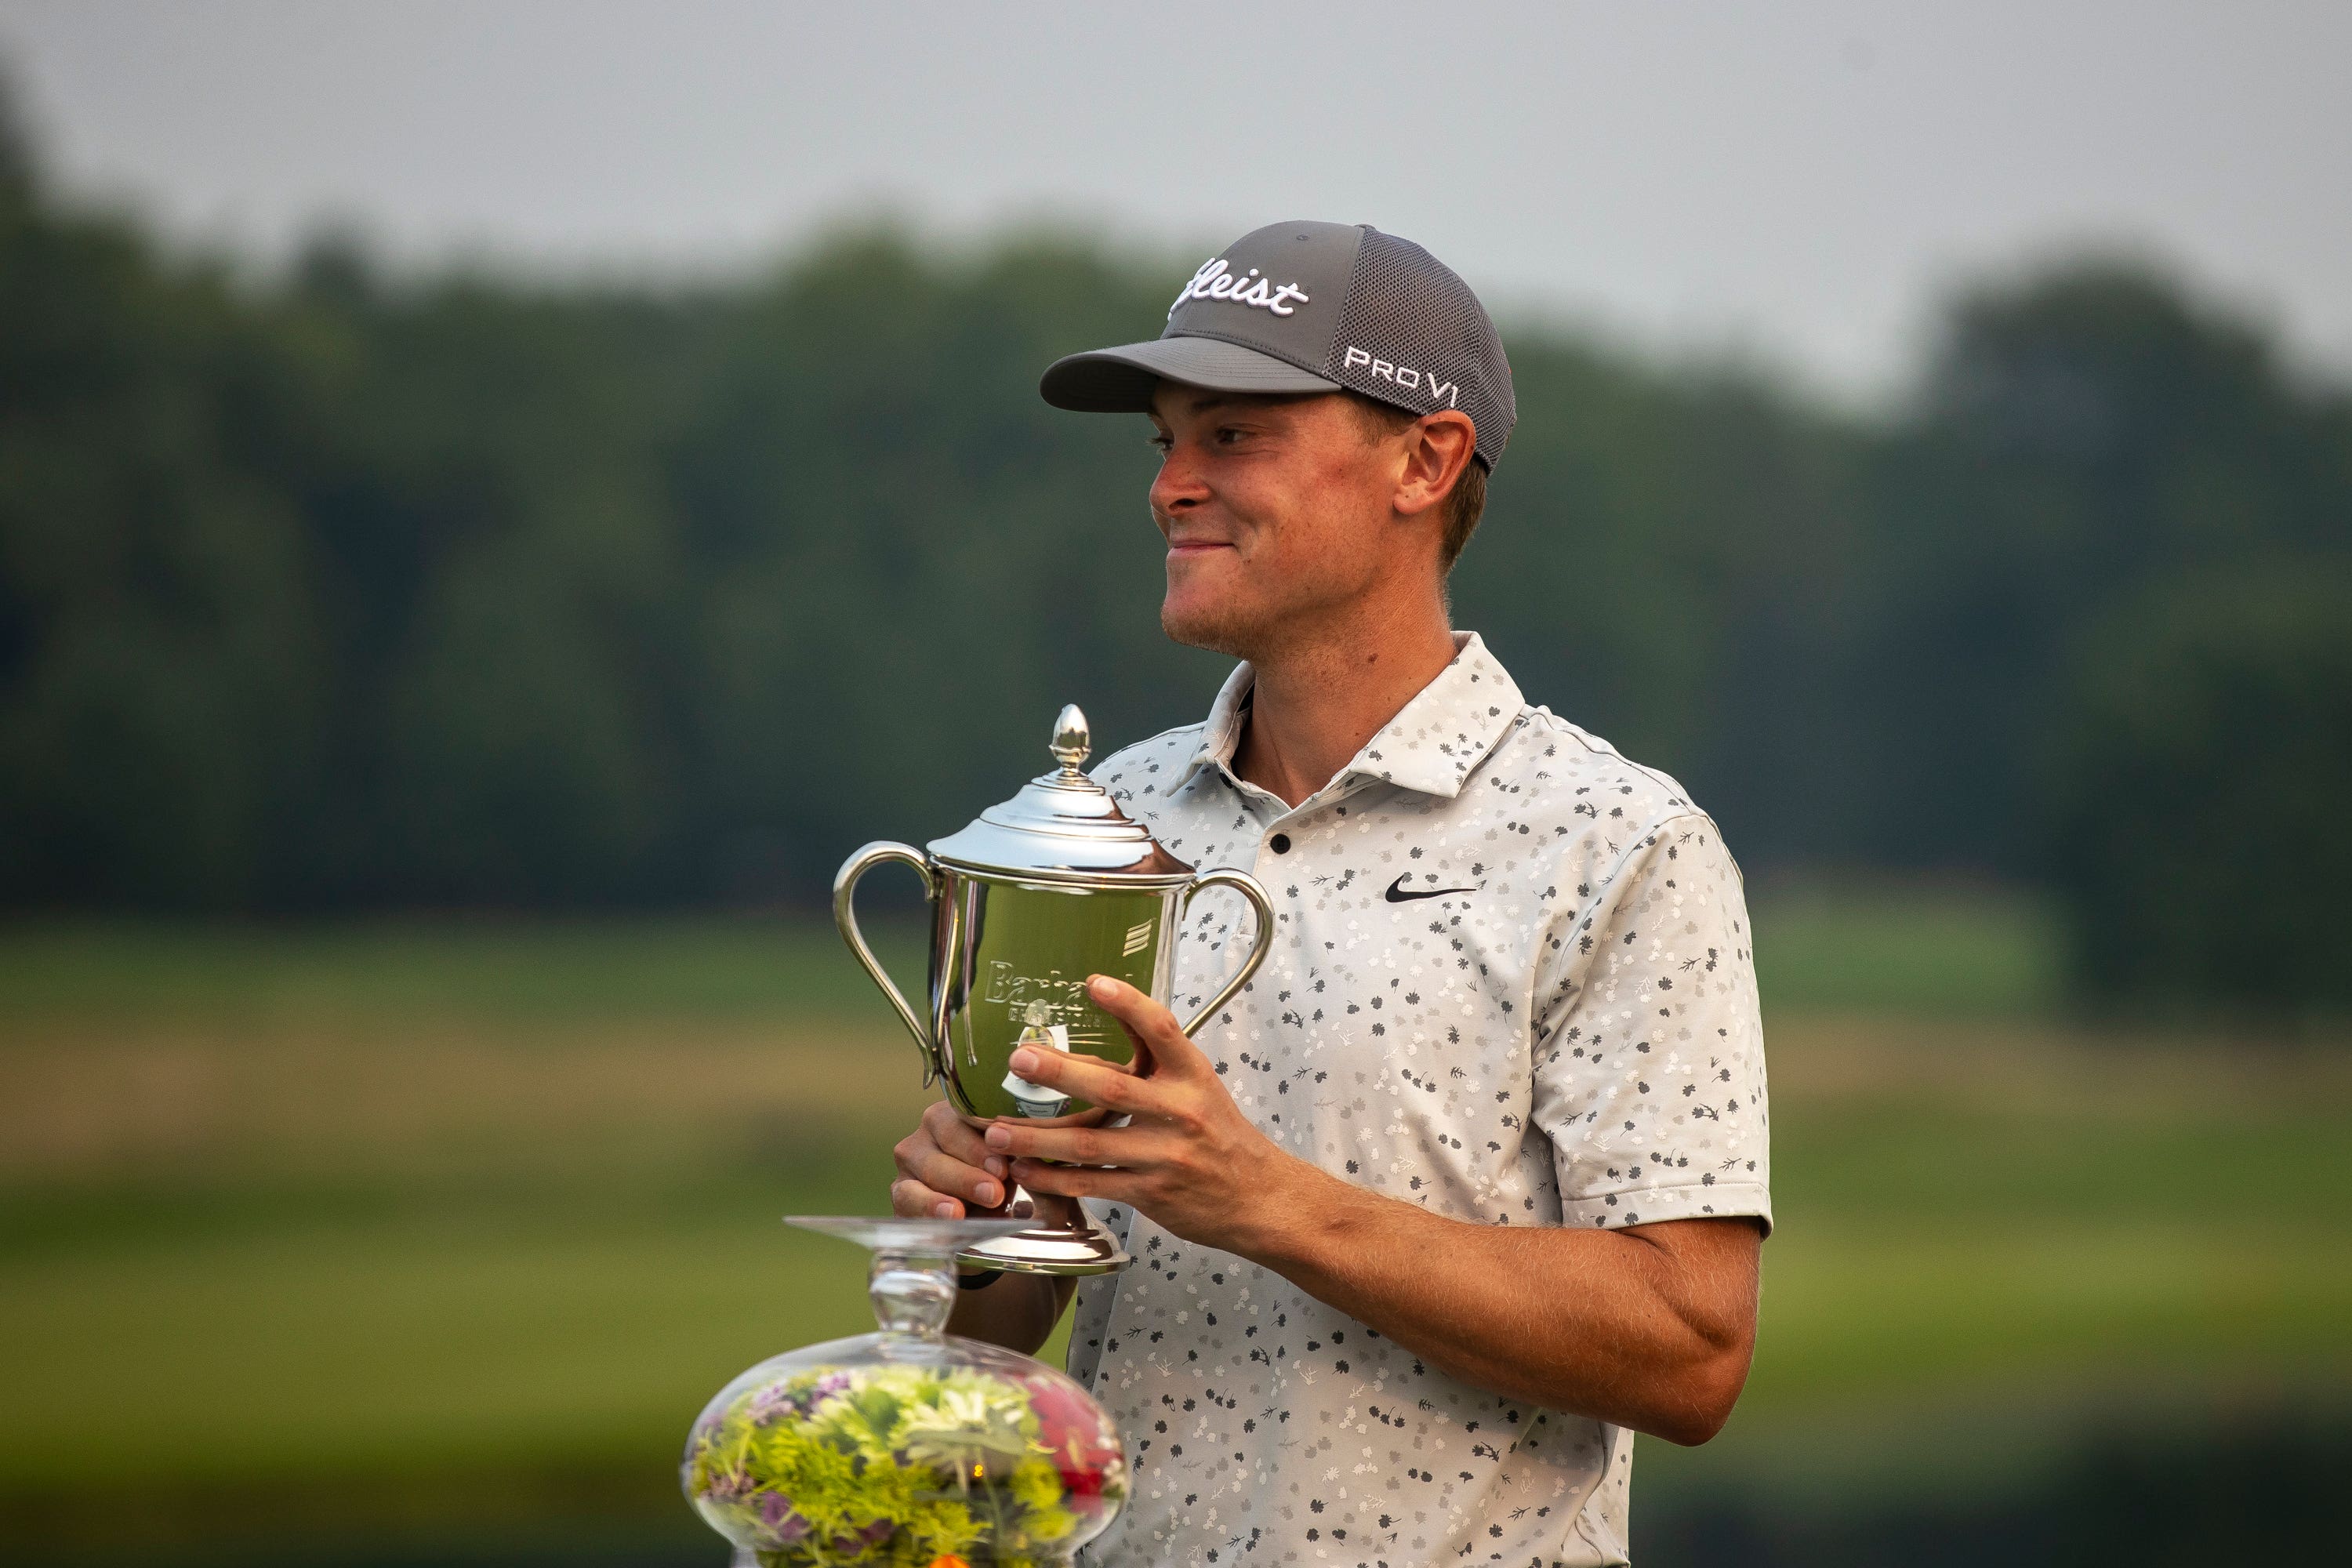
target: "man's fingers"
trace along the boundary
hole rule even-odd
[[[903,1177],[891,1184],[891,1196],[894,1214],[904,1217],[943,1218],[964,1218],[964,1205],[954,1198],[932,1190],[915,1179]]]
[[[982,1208],[995,1208],[1005,1199],[1004,1183],[1000,1173],[1010,1168],[1004,1156],[994,1154],[973,1134],[970,1159],[959,1158],[940,1148],[925,1127],[901,1142],[894,1151],[895,1162],[901,1176],[918,1183],[929,1192]]]
[[[1122,1024],[1141,1054],[1150,1055],[1155,1074],[1171,1074],[1182,1079],[1214,1071],[1206,1056],[1183,1032],[1171,1012],[1147,994],[1116,978],[1099,974],[1089,977],[1088,989],[1091,999]]]
[[[1136,1126],[1114,1129],[1086,1127],[1042,1127],[1000,1121],[989,1128],[986,1137],[990,1151],[1018,1162],[1044,1160],[1079,1164],[1139,1168],[1155,1163],[1166,1150],[1165,1131]],[[1012,1168],[1017,1173],[1023,1166],[1017,1162]]]
[[[927,1109],[920,1131],[929,1134],[932,1142],[942,1152],[966,1163],[984,1167],[993,1175],[1003,1180],[1007,1173],[1003,1161],[992,1157],[982,1140],[981,1131],[964,1119],[947,1100],[939,1100]]]
[[[927,1156],[901,1164],[902,1173],[932,1191],[959,1199],[974,1207],[988,1209],[1000,1205],[1005,1198],[1004,1184],[985,1169],[933,1151]]]
[[[1091,1056],[1024,1047],[1012,1054],[1010,1070],[1033,1083],[1059,1089],[1112,1112],[1148,1115],[1160,1108],[1162,1091],[1120,1065]]]

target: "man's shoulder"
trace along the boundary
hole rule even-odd
[[[1171,729],[1116,751],[1088,771],[1092,778],[1122,803],[1136,797],[1151,798],[1164,795],[1183,773],[1200,747],[1206,726],[1203,721]]]
[[[1570,801],[1577,815],[1631,832],[1646,832],[1680,817],[1706,816],[1675,778],[1664,771],[1632,760],[1608,741],[1539,705],[1523,706],[1517,723],[1493,760],[1498,782],[1542,799]]]

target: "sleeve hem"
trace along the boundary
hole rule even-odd
[[[1761,1182],[1743,1181],[1708,1184],[1693,1183],[1666,1186],[1637,1186],[1562,1204],[1562,1223],[1568,1226],[1620,1228],[1638,1224],[1701,1217],[1752,1217],[1761,1221],[1766,1237],[1772,1231],[1772,1219],[1769,1188]]]

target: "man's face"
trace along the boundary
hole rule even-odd
[[[1163,460],[1149,494],[1152,516],[1169,543],[1162,628],[1181,643],[1253,660],[1360,599],[1412,550],[1429,548],[1421,530],[1400,525],[1391,510],[1403,461],[1402,443],[1371,439],[1358,411],[1339,394],[1288,397],[1241,396],[1162,382],[1150,413]]]

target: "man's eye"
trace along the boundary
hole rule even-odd
[[[1219,444],[1227,445],[1234,444],[1244,438],[1244,432],[1236,427],[1220,427],[1215,434],[1215,439]]]
[[[1163,457],[1169,454],[1172,447],[1172,438],[1163,435],[1155,435],[1148,438],[1148,445]]]

